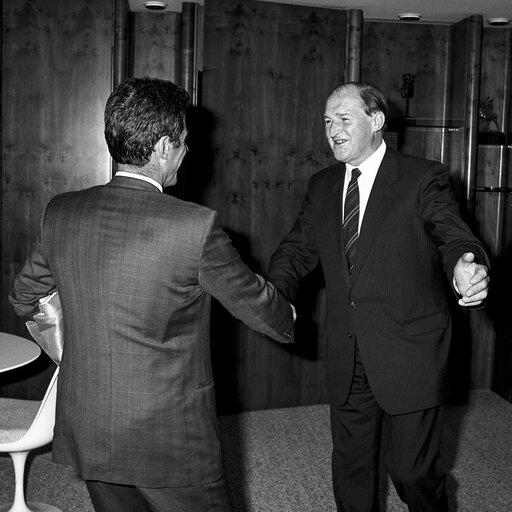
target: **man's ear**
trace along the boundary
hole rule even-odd
[[[154,147],[154,151],[155,151],[157,157],[163,159],[167,159],[169,154],[169,151],[172,147],[168,136],[162,136],[156,143]]]
[[[373,123],[374,129],[376,132],[381,130],[384,128],[385,122],[385,114],[379,111],[373,114]]]

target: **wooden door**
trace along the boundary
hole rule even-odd
[[[256,271],[265,273],[270,256],[297,216],[307,180],[311,175],[332,163],[332,155],[324,136],[323,113],[327,94],[344,79],[347,16],[345,11],[321,9],[246,0],[216,0],[205,2],[202,108],[197,111],[197,119],[202,127],[200,144],[203,155],[200,180],[193,182],[197,193],[202,185],[200,201],[220,212],[221,219],[244,259]],[[325,401],[323,358],[325,343],[322,326],[325,309],[318,276],[313,276],[304,283],[297,327],[298,339],[294,346],[277,345],[233,321],[219,308],[214,309],[213,352],[220,412],[300,405]]]

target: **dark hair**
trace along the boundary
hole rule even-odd
[[[182,88],[169,81],[146,77],[134,77],[127,79],[117,86],[107,100],[104,117],[105,125],[104,132],[109,151],[113,159],[118,163],[138,166],[142,166],[148,163],[155,144],[163,136],[168,136],[175,147],[180,144],[180,136],[184,128],[184,117],[189,98],[189,94]]]
[[[366,114],[370,115],[377,112],[382,112],[386,118],[387,116],[388,104],[386,98],[381,90],[372,84],[363,82],[346,82],[336,87],[331,93],[329,97],[333,95],[342,93],[344,89],[352,87],[358,91]]]

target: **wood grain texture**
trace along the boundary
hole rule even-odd
[[[114,6],[113,35],[114,39],[112,56],[113,64],[112,81],[113,89],[125,79],[129,75],[130,71],[130,17],[128,0],[114,0]]]
[[[197,85],[196,74],[196,48],[197,4],[190,2],[182,2],[182,11],[181,37],[180,68],[180,85],[189,93],[191,97],[194,97],[194,91]]]
[[[202,201],[219,211],[223,222],[244,258],[254,270],[265,272],[270,256],[297,217],[308,177],[333,162],[324,134],[323,112],[327,95],[344,78],[346,43],[346,12],[244,0],[220,0],[205,4],[205,24],[203,94],[203,107],[213,119],[211,176]],[[317,403],[325,399],[323,365],[322,359],[325,343],[321,327],[324,309],[318,284],[311,283],[309,292],[304,294],[303,326],[299,323],[299,340],[294,347],[279,346],[238,325],[221,340],[214,340],[218,348],[223,347],[223,363],[217,383],[220,409],[246,410]]]
[[[353,9],[348,11],[347,21],[348,27],[347,32],[347,53],[346,76],[346,81],[360,81],[361,79],[362,38],[363,26],[363,11],[359,9]]]
[[[103,108],[111,86],[111,54],[112,2],[79,0],[72,2],[64,0],[12,0],[3,4],[3,41],[2,80],[3,90],[2,149],[3,155],[2,178],[2,296],[7,297],[15,277],[38,234],[41,215],[48,200],[56,194],[105,182],[109,179],[110,160],[103,136]],[[2,306],[2,330],[28,337],[23,321],[16,318],[9,304],[5,300]],[[19,388],[28,387],[27,394],[39,393],[36,375],[34,384],[19,384]]]
[[[480,96],[480,101],[484,100],[488,97],[493,99],[494,111],[497,114],[498,128],[492,124],[491,129],[495,130],[497,129],[506,132],[510,129],[508,124],[510,111],[510,91],[511,69],[512,64],[511,57],[511,53],[512,35],[510,30],[504,29],[493,30],[487,29],[483,31],[482,44],[482,62]],[[481,130],[485,127],[483,121],[480,121],[479,129]]]
[[[447,117],[453,119],[460,119],[465,120],[466,110],[466,82],[468,62],[468,56],[467,41],[469,36],[468,31],[468,22],[464,20],[449,27],[449,60],[447,64]]]
[[[453,163],[451,170],[451,175],[455,196],[460,200],[464,195],[464,167],[468,149],[467,145],[466,110],[466,105],[468,66],[468,51],[467,47],[468,35],[468,24],[465,20],[450,27],[449,38],[449,58],[447,62],[446,77],[447,86],[446,103],[446,115],[448,119],[459,120],[462,127],[462,142],[458,148],[451,147],[447,149]]]
[[[220,212],[222,220],[247,263],[255,270],[265,272],[268,258],[297,215],[308,177],[333,161],[324,136],[322,116],[326,96],[346,75],[349,63],[345,61],[350,24],[345,11],[272,4],[250,0],[216,0],[205,4],[203,106],[193,113],[201,166],[186,169],[189,195]],[[111,163],[103,138],[103,108],[112,83],[113,3],[122,0],[11,0],[3,2],[2,123],[2,330],[28,336],[23,323],[16,318],[6,300],[14,278],[38,233],[40,216],[47,201],[57,193],[108,181]],[[233,321],[221,308],[214,307],[213,342],[221,410],[234,411],[324,402],[323,357],[325,342],[322,327],[325,303],[320,276],[314,275],[304,283],[300,305],[299,342],[293,347],[278,346]],[[410,114],[421,119],[466,120],[470,30],[466,21],[453,27],[364,22],[361,78],[378,84],[390,99],[392,116],[403,117],[402,73],[415,73],[415,95],[410,104]],[[179,81],[180,14],[141,13],[134,16],[132,28],[132,73]],[[510,133],[510,29],[483,30],[480,96],[493,95],[500,128]],[[428,129],[409,128],[398,142],[410,152],[442,160],[450,167],[454,181],[463,175],[467,133]],[[494,386],[502,395],[512,399],[512,361],[508,312],[498,308],[491,321],[497,332]],[[1,377],[0,394],[38,398],[48,372],[48,361],[43,358],[34,365]],[[510,149],[499,160],[492,149],[478,149],[477,184],[492,184],[501,179],[512,187]],[[476,219],[493,254],[499,254],[496,238],[498,195],[478,193],[476,197]],[[477,388],[490,379],[481,363],[491,357],[486,348],[489,324],[480,329],[482,312],[473,314],[472,379]],[[503,262],[512,256],[512,194],[503,195],[503,237],[494,282],[510,289],[512,279]],[[501,166],[503,178],[497,178],[497,165]]]
[[[469,215],[473,216],[475,211],[475,194],[477,167],[477,138],[480,92],[481,57],[483,20],[481,16],[471,16],[467,21],[468,28],[467,33],[467,64],[466,87],[466,105],[465,122],[466,134],[465,147],[466,149],[463,170],[463,196],[461,199],[463,206]]]
[[[479,145],[478,150],[478,164],[477,185],[478,189],[491,189],[477,192],[477,200],[476,217],[480,235],[489,248],[491,255],[495,258],[500,257],[503,249],[503,228],[505,213],[505,206],[506,194],[502,192],[493,192],[493,189],[506,188],[508,164],[508,150],[507,146]]]
[[[135,12],[130,14],[132,19],[130,36],[132,41],[132,66],[131,75],[136,76],[147,76],[169,80],[179,84],[181,21],[180,13],[167,12],[163,13],[155,12]]]
[[[449,39],[449,27],[442,25],[399,23],[389,23],[365,21],[363,31],[362,80],[370,82],[382,89],[386,96],[390,105],[390,118],[402,118],[405,114],[405,101],[401,95],[403,80],[402,75],[408,73],[415,74],[414,95],[410,102],[410,118],[445,119],[446,81],[446,70],[448,63]]]
[[[426,158],[440,160],[449,167],[457,194],[462,188],[460,175],[464,160],[464,148],[460,141],[461,131],[464,127],[465,74],[451,71],[455,68],[465,69],[465,58],[454,62],[455,54],[461,50],[453,48],[454,41],[460,42],[465,39],[454,38],[452,26],[443,25],[401,23],[365,22],[363,33],[362,79],[375,84],[382,89],[389,102],[388,124],[398,132],[398,149],[403,152]],[[413,96],[409,102],[409,120],[406,116],[406,103],[402,96],[403,76],[406,72],[415,75]]]

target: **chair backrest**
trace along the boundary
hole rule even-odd
[[[19,439],[10,443],[3,445],[4,450],[12,452],[21,451],[28,451],[46,445],[52,441],[55,422],[57,387],[57,383],[59,368],[58,366],[53,375],[34,419],[25,434]]]

